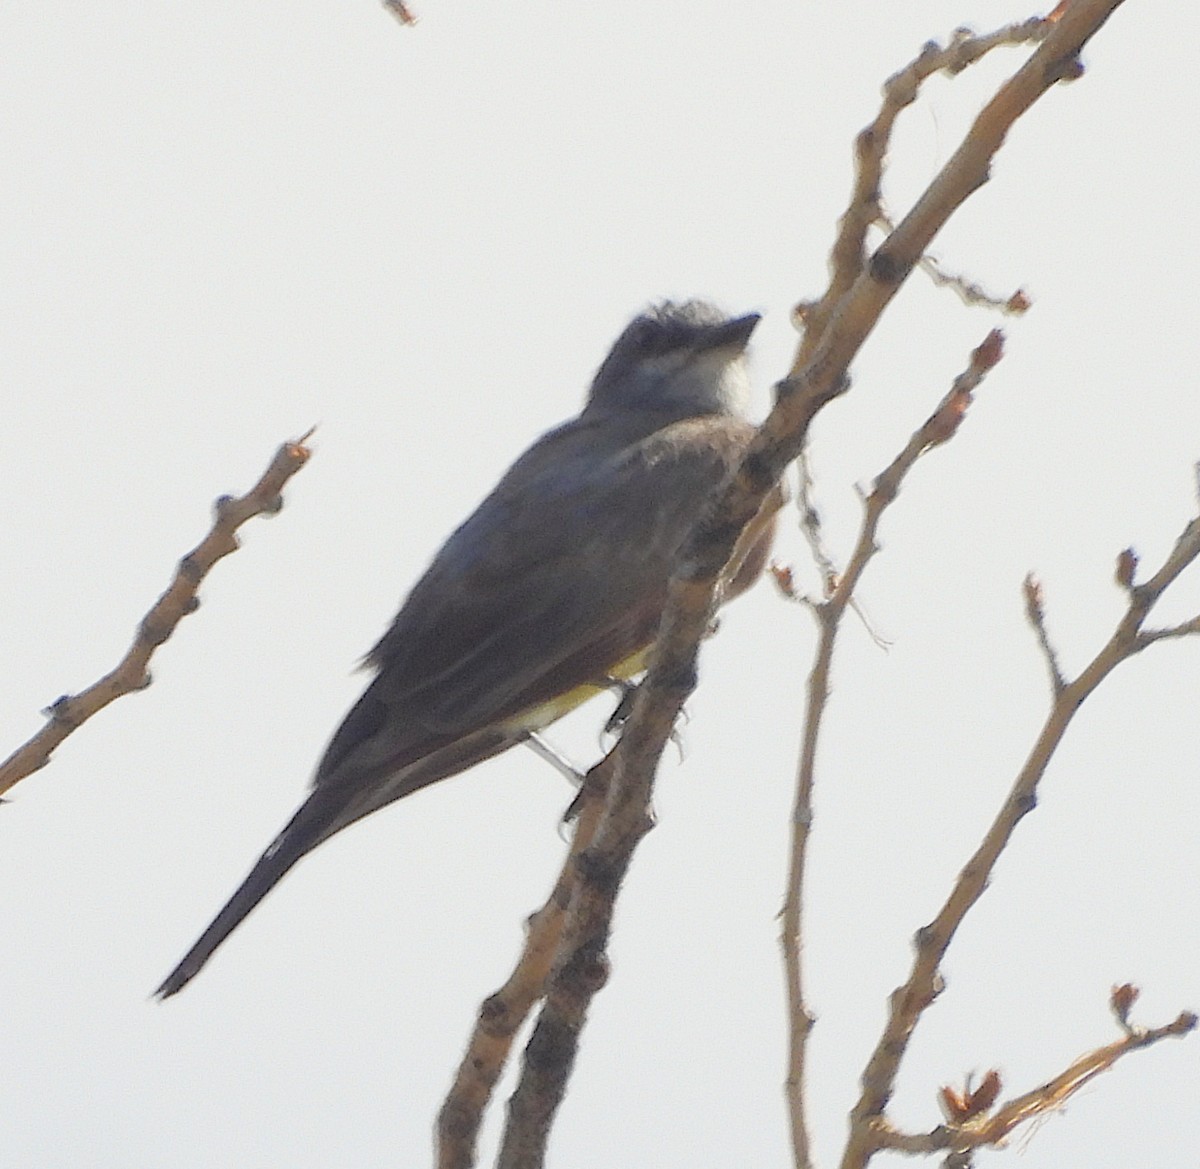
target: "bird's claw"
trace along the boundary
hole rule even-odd
[[[620,733],[632,713],[634,701],[641,683],[627,680],[609,677],[606,683],[619,695],[617,705],[605,724],[603,730],[603,735],[614,736]],[[689,721],[688,711],[685,706],[680,712],[678,720],[670,735],[670,740],[679,752],[681,762],[685,755],[683,739],[679,727]]]

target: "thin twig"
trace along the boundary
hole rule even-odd
[[[832,556],[825,547],[821,529],[820,513],[815,504],[814,483],[807,449],[798,458],[800,485],[797,504],[800,515],[800,525],[822,580],[822,602],[831,596],[841,575]],[[874,626],[857,597],[852,597],[849,603],[851,608],[876,646],[885,651],[892,645]],[[802,601],[815,609],[821,602],[798,594],[790,574],[783,580],[777,570],[775,580],[789,600]]]
[[[821,578],[823,599],[827,599],[835,588],[839,574],[835,563],[824,542],[820,513],[816,505],[813,492],[814,484],[808,452],[804,451],[796,462],[799,468],[797,505],[800,515],[800,528],[808,544]]]
[[[1173,1021],[1159,1027],[1131,1030],[1120,1039],[1079,1058],[1052,1080],[1000,1106],[995,1114],[980,1121],[976,1132],[972,1133],[976,1144],[998,1144],[1019,1125],[1041,1114],[1060,1107],[1085,1084],[1113,1066],[1119,1059],[1133,1051],[1144,1049],[1167,1038],[1181,1037],[1193,1031],[1197,1025],[1197,1016],[1191,1012],[1181,1012]]]
[[[1056,82],[1080,76],[1078,54],[1122,0],[1079,0],[1056,22],[1033,21],[978,40],[976,49],[965,35],[947,50],[929,44],[918,58],[888,82],[880,115],[859,137],[855,191],[832,254],[830,287],[820,302],[800,313],[806,331],[794,360],[791,381],[800,388],[819,391],[844,377],[851,358],[865,339],[896,290],[920,260],[951,213],[988,180],[992,161],[1016,120]],[[921,81],[940,68],[960,69],[996,45],[1042,39],[1041,45],[983,108],[962,142],[921,197],[869,260],[865,259],[865,233],[880,214],[879,195],[883,163],[895,118],[916,97]],[[797,1089],[791,1120],[794,1165],[799,1169],[809,1165],[808,1140],[801,1092]],[[774,471],[777,457],[795,454],[784,441],[774,450],[766,440],[762,461]],[[803,1015],[792,1012],[793,1025],[799,1029],[792,1040],[804,1043]],[[804,811],[799,808],[796,821],[803,823]],[[775,411],[762,430],[769,432]],[[957,46],[959,60],[948,60]]]
[[[931,415],[877,479],[864,501],[864,513],[857,540],[847,565],[825,603],[813,607],[818,623],[818,643],[807,686],[807,702],[793,814],[789,870],[782,917],[781,944],[783,949],[789,1025],[788,1071],[785,1084],[795,1166],[808,1166],[810,1159],[805,1103],[806,1043],[814,1021],[805,1001],[802,955],[804,886],[813,813],[812,798],[817,747],[829,695],[829,679],[835,645],[843,617],[870,560],[878,550],[877,531],[884,513],[896,498],[904,478],[924,453],[947,441],[958,431],[974,391],[1003,355],[1003,337],[994,329],[972,353],[969,363]]]
[[[1004,297],[989,292],[978,283],[962,274],[948,271],[937,257],[927,253],[919,260],[919,266],[935,286],[947,288],[955,293],[965,305],[972,307],[983,307],[1008,315],[1021,316],[1032,308],[1032,300],[1022,288]],[[894,223],[886,211],[882,209],[876,223],[885,233],[894,230]]]
[[[988,292],[982,285],[960,273],[948,272],[936,257],[926,254],[920,261],[920,268],[936,286],[947,288],[955,293],[963,303],[971,307],[984,307],[1006,315],[1019,316],[1027,312],[1033,304],[1029,295],[1020,288],[1005,297]]]
[[[1034,631],[1050,676],[1052,692],[1057,698],[1067,686],[1057,653],[1050,639],[1046,624],[1044,608],[1044,594],[1041,584],[1033,574],[1029,573],[1025,578],[1023,584],[1026,617]]]
[[[1184,622],[1173,626],[1141,631],[1139,635],[1139,641],[1144,645],[1148,645],[1160,640],[1172,639],[1200,634],[1200,614]]]
[[[282,444],[259,481],[242,497],[222,496],[216,500],[214,523],[202,542],[180,560],[171,583],[140,623],[131,647],[114,669],[78,694],[61,696],[46,709],[48,723],[0,764],[0,795],[22,779],[48,764],[53,751],[78,727],[118,697],[146,688],[152,680],[146,668],[155,650],[172,635],[182,618],[199,608],[198,587],[215,563],[238,548],[237,529],[253,516],[276,514],[282,507],[281,491],[287,482],[309,459],[311,452],[305,444],[312,435],[312,429],[298,439]]]

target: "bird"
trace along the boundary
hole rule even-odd
[[[474,512],[453,532],[409,593],[394,620],[365,659],[374,677],[333,735],[315,771],[309,794],[201,936],[154,993],[162,1000],[181,991],[231,933],[302,857],[346,827],[396,800],[467,769],[523,741],[616,681],[633,679],[644,669],[667,597],[669,579],[688,531],[734,473],[756,429],[746,416],[750,387],[745,353],[760,314],[729,317],[704,299],[654,303],[628,323],[597,370],[579,415],[543,435],[516,461]],[[762,573],[781,497],[775,494],[747,529],[723,581],[723,600],[742,593]]]

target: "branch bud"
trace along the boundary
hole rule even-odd
[[[1115,576],[1116,581],[1122,588],[1129,589],[1133,587],[1139,559],[1135,551],[1131,546],[1119,552],[1116,563]]]

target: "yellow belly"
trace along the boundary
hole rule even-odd
[[[523,731],[537,731],[544,728],[608,688],[602,684],[586,683],[575,687],[518,715],[516,721]],[[626,681],[645,670],[651,646],[646,646],[610,669],[609,674],[614,680]]]

